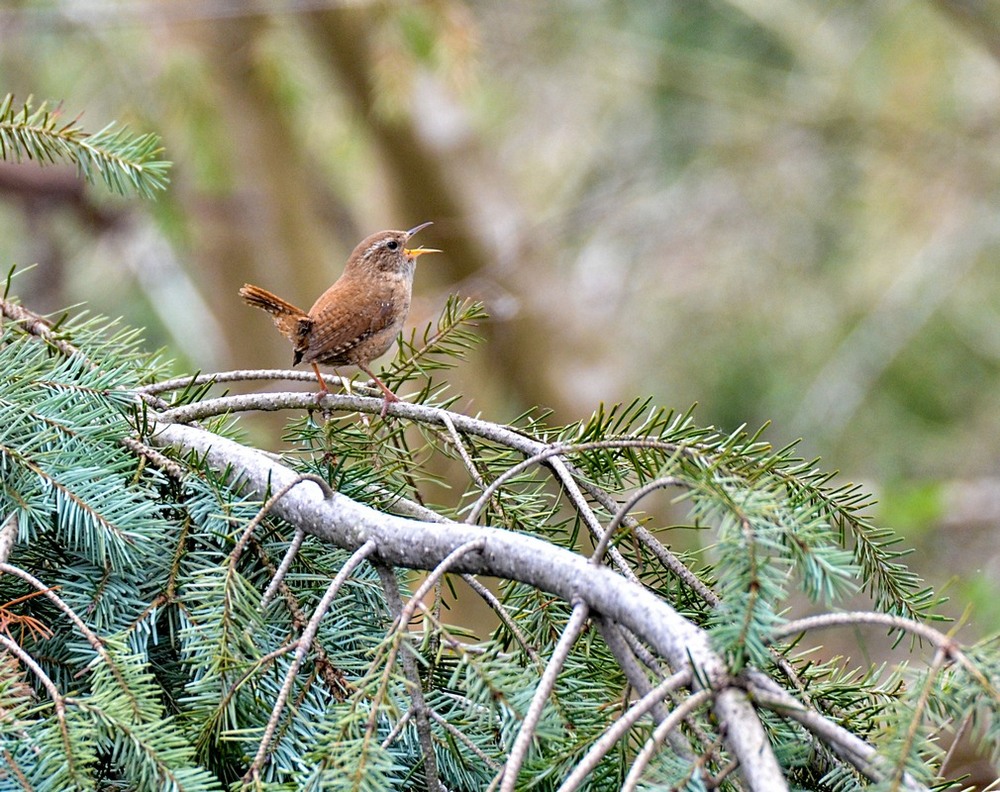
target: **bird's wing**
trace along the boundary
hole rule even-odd
[[[297,356],[306,363],[316,362],[331,365],[352,364],[357,362],[359,358],[356,354],[357,347],[378,334],[390,328],[399,313],[396,303],[390,295],[380,299],[370,299],[360,306],[350,299],[339,299],[335,292],[326,299],[318,312],[315,305],[310,315],[311,326],[303,339],[300,357],[297,349]],[[386,342],[384,348],[367,350],[368,354],[363,356],[365,362],[382,354],[392,341],[393,332]]]

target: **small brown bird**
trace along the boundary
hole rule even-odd
[[[386,230],[373,234],[362,241],[351,254],[340,278],[318,298],[308,313],[262,288],[247,283],[238,292],[244,301],[270,313],[278,330],[293,343],[295,365],[303,361],[312,365],[323,393],[329,391],[317,365],[355,365],[375,381],[384,394],[385,401],[381,413],[384,418],[389,403],[399,399],[369,368],[370,363],[387,351],[402,328],[409,311],[416,259],[422,254],[441,251],[423,248],[409,249],[404,246],[415,233],[432,224],[428,221],[407,231]]]

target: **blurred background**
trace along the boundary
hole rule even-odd
[[[173,166],[171,188],[154,203],[83,186],[71,168],[0,165],[0,268],[19,267],[13,291],[29,307],[46,313],[79,304],[145,328],[150,349],[164,346],[180,372],[289,365],[288,343],[235,293],[248,280],[305,307],[335,278],[354,244],[373,231],[435,221],[418,242],[447,252],[420,260],[411,328],[433,321],[451,292],[481,299],[490,311],[486,344],[451,376],[462,409],[505,422],[535,404],[554,408],[553,423],[581,419],[599,405],[645,396],[682,411],[697,401],[696,419],[726,430],[772,422],[764,437],[779,445],[801,437],[803,453],[877,493],[879,518],[917,547],[911,566],[952,596],[957,612],[973,601],[972,627],[978,635],[1000,628],[1000,447],[1000,3],[995,0],[707,0],[548,0],[377,2],[267,0],[27,0],[0,4],[0,92],[50,101],[94,132],[113,120],[160,135]]]

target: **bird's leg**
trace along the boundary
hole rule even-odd
[[[321,397],[329,393],[329,390],[316,363],[314,362],[311,364],[314,370],[320,386],[321,392],[319,395]]]
[[[384,401],[380,416],[384,419],[386,416],[389,403],[399,401],[399,397],[394,394],[367,366],[358,363],[358,367],[373,380],[382,391],[384,395]]]

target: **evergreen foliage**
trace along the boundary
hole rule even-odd
[[[443,789],[919,789],[957,785],[941,777],[941,733],[969,725],[994,760],[1000,753],[995,640],[967,649],[929,626],[940,602],[903,566],[895,535],[868,520],[866,495],[751,432],[722,433],[645,401],[597,409],[588,421],[555,428],[534,411],[505,426],[450,410],[460,399],[440,376],[476,342],[482,306],[451,299],[436,326],[403,340],[386,379],[411,394],[380,420],[381,399],[365,395],[281,393],[212,397],[215,389],[252,376],[236,371],[167,381],[164,361],[143,351],[141,335],[102,318],[81,316],[54,325],[5,297],[0,355],[0,790]],[[869,624],[920,640],[934,655],[924,667],[855,669],[848,660],[814,661],[805,640],[814,629]],[[12,115],[9,98],[1,114],[4,154],[53,159],[83,140],[39,109]],[[256,454],[242,439],[240,412],[258,409],[289,412],[283,453]],[[496,626],[475,632],[449,623],[458,598],[478,596],[496,612]],[[111,186],[152,190],[154,182],[110,156],[97,167]],[[663,541],[692,526],[713,540],[700,549],[675,554]],[[836,611],[857,590],[871,594],[871,612]],[[646,498],[662,489],[674,494],[669,509],[641,513]],[[793,619],[804,602],[826,614]],[[148,166],[148,141],[132,152]],[[515,567],[497,550],[523,553]],[[494,593],[476,575],[497,579]]]
[[[146,444],[154,417],[211,400],[195,378],[164,402],[143,388],[163,378],[163,362],[142,352],[140,336],[99,318],[77,318],[55,330],[8,301],[0,355],[0,462],[3,466],[2,514],[16,519],[17,539],[0,579],[4,621],[1,789],[223,789],[424,789],[426,764],[404,658],[411,659],[429,713],[436,772],[446,789],[487,789],[508,758],[547,661],[570,619],[570,606],[524,580],[502,580],[497,594],[504,619],[490,635],[471,635],[446,621],[460,583],[450,575],[431,597],[394,614],[376,568],[361,558],[327,603],[320,602],[352,552],[308,535],[273,598],[263,609],[260,600],[298,529],[195,453],[169,460]],[[987,643],[957,661],[949,649],[905,686],[887,670],[851,671],[844,662],[813,663],[809,651],[776,640],[798,595],[829,606],[862,587],[877,592],[875,605],[888,613],[933,614],[933,601],[891,555],[892,537],[866,520],[855,488],[832,488],[827,477],[786,449],[775,451],[753,434],[722,435],[641,401],[598,410],[589,421],[557,429],[528,414],[511,430],[482,422],[477,434],[454,412],[454,433],[434,422],[309,413],[291,419],[282,463],[376,509],[531,533],[577,552],[592,552],[591,526],[618,525],[606,557],[709,632],[734,675],[752,669],[788,684],[803,703],[877,746],[879,788],[903,778],[909,786],[935,783],[935,735],[971,712],[980,738],[996,753],[996,669]],[[632,668],[596,627],[603,618],[596,612],[558,671],[515,788],[556,789],[628,707],[628,690],[644,693],[668,671],[663,658],[633,637]],[[731,756],[704,701],[641,774],[643,788],[727,786]],[[865,777],[780,708],[763,704],[765,730],[788,778],[801,788],[862,789]],[[451,302],[422,342],[406,342],[389,374],[405,384],[418,377],[422,411],[455,402],[431,361],[460,355],[483,313],[476,304]],[[687,581],[656,560],[666,552],[648,517],[637,523],[638,493],[671,487],[689,522],[717,536],[711,547],[678,558],[692,576]],[[656,724],[638,719],[592,768],[586,789],[618,789]],[[550,474],[558,458],[586,494],[583,507]],[[307,623],[318,612],[317,631],[293,677],[288,677]],[[454,470],[430,475],[429,460],[443,457],[468,473],[458,489]],[[266,759],[247,775],[272,720]],[[235,437],[239,422],[212,420],[213,430]],[[425,506],[424,492],[451,493],[448,502]],[[686,696],[678,689],[663,707],[680,706]]]
[[[88,133],[79,126],[78,119],[63,121],[60,110],[51,111],[46,103],[34,107],[30,97],[18,108],[13,94],[7,94],[0,103],[0,160],[22,161],[25,157],[43,164],[66,162],[74,163],[83,177],[92,182],[99,175],[107,187],[118,194],[125,194],[131,189],[143,197],[150,197],[166,188],[168,181],[167,172],[171,163],[158,159],[162,151],[158,137],[152,134],[134,135],[125,128],[115,128],[114,124],[107,125],[95,133]]]

